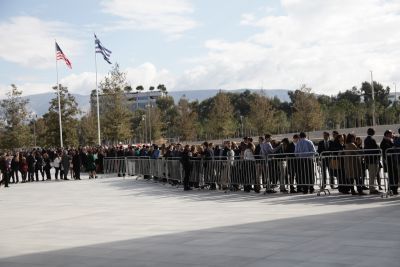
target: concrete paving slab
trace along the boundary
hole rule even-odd
[[[197,191],[183,192],[181,188],[130,178],[103,178],[92,180],[34,183],[14,185],[7,189],[0,188],[0,226],[2,230],[0,242],[0,266],[184,266],[374,266],[381,264],[400,265],[400,231],[398,227],[400,216],[400,197],[384,199],[376,196],[341,196],[334,193],[330,196],[276,194],[272,196],[252,193],[234,192],[226,194],[216,191]]]

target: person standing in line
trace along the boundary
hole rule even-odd
[[[345,187],[350,191],[353,196],[357,194],[354,189],[354,184],[356,185],[357,191],[359,195],[364,195],[362,187],[362,173],[364,170],[362,166],[362,161],[360,157],[356,155],[360,155],[359,149],[355,143],[356,137],[354,134],[348,134],[346,138],[346,142],[344,151],[344,155],[348,155],[347,156],[344,161],[345,175],[346,173],[345,180]]]
[[[9,187],[9,179],[7,167],[7,159],[8,155],[6,154],[4,154],[0,159],[0,168],[2,179],[0,181],[0,185],[3,184],[6,186],[4,187]]]
[[[254,184],[254,188],[253,188],[256,193],[260,193],[260,187],[259,183],[256,179],[256,164],[254,152],[255,152],[255,147],[253,143],[249,142],[247,145],[243,155],[243,157],[245,164],[247,172],[246,175],[247,181],[244,187],[244,191],[246,192],[250,192],[252,188],[252,184]]]
[[[91,149],[89,147],[88,152],[88,154],[86,160],[86,170],[88,171],[89,175],[89,179],[97,178],[96,177],[96,171],[95,159]]]
[[[35,156],[36,161],[35,164],[35,173],[36,181],[39,181],[39,173],[41,174],[42,180],[43,182],[44,180],[43,162],[43,158],[40,152],[38,151],[36,151]]]
[[[58,180],[58,176],[60,173],[60,180],[62,179],[61,164],[61,158],[59,153],[56,153],[55,156],[53,163],[55,170],[55,180]]]
[[[307,194],[308,192],[313,193],[315,188],[313,186],[315,181],[314,166],[314,156],[316,152],[314,144],[306,138],[306,134],[302,131],[299,135],[300,139],[295,147],[295,154],[299,159],[299,165],[300,163],[299,169],[298,178],[300,186],[304,194]]]
[[[325,188],[327,179],[328,177],[330,183],[331,189],[334,189],[334,186],[333,175],[331,175],[332,171],[329,167],[329,158],[322,158],[321,162],[322,180],[322,188]],[[323,135],[323,140],[322,140],[318,143],[318,147],[317,151],[320,156],[323,152],[330,151],[330,149],[332,145],[332,141],[330,140],[330,136],[329,132],[324,132]]]
[[[50,174],[51,166],[51,161],[49,155],[46,153],[44,153],[43,156],[43,160],[44,166],[43,168],[46,176],[46,180],[51,180],[51,172]]]
[[[72,161],[74,176],[75,180],[81,180],[80,175],[81,168],[82,162],[81,164],[81,159],[80,155],[78,151],[73,150],[72,153]]]
[[[65,150],[62,155],[61,160],[61,167],[63,171],[63,179],[65,180],[69,180],[68,178],[68,174],[70,166],[70,158],[67,150]],[[59,178],[62,179],[62,177]]]
[[[190,146],[189,145],[185,145],[184,149],[181,155],[181,159],[180,160],[184,170],[184,178],[183,182],[184,186],[184,191],[192,190],[189,183],[190,179],[191,169],[191,164],[190,160],[192,156],[192,154],[190,150]]]
[[[384,171],[388,173],[389,184],[389,188],[395,196],[396,195],[398,194],[398,172],[397,159],[396,161],[397,156],[391,155],[390,153],[388,157],[386,157],[387,153],[387,150],[392,148],[394,147],[393,136],[393,132],[389,130],[386,130],[383,139],[380,144],[380,148],[382,149],[384,166]]]
[[[27,158],[28,168],[28,182],[33,182],[34,180],[35,169],[36,161],[35,156],[34,158],[35,151],[34,151],[30,153],[29,154]]]
[[[375,131],[373,128],[369,128],[367,131],[368,136],[365,138],[364,143],[364,147],[367,151],[365,153],[365,159],[369,175],[369,186],[370,194],[379,194],[379,190],[376,190],[375,183],[375,179],[377,178],[379,169],[379,166],[380,156],[376,154],[378,154],[379,147],[376,142],[376,140],[372,137],[375,135]]]
[[[297,193],[297,192],[294,186],[295,182],[298,184],[299,182],[298,183],[297,171],[298,161],[295,156],[295,149],[296,145],[298,142],[299,138],[298,134],[294,134],[292,138],[292,142],[290,142],[287,148],[287,166],[289,177],[290,189],[290,193]],[[298,188],[299,192],[300,191],[302,189]]]
[[[25,183],[26,181],[28,169],[28,164],[26,158],[22,156],[20,163],[20,170],[22,179],[22,183]]]
[[[18,152],[16,152],[13,157],[11,163],[11,177],[13,181],[13,183],[18,183],[19,181],[19,177],[18,173],[19,171],[20,157],[20,153]]]

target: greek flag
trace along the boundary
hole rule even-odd
[[[97,37],[95,33],[94,35],[95,39],[95,45],[96,53],[99,53],[103,55],[104,60],[110,64],[112,64],[109,59],[110,56],[112,52],[103,46],[102,45],[100,41]]]

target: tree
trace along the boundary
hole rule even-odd
[[[275,114],[276,112],[271,102],[267,97],[263,96],[257,96],[251,104],[250,108],[249,119],[252,126],[256,131],[258,135],[268,133],[275,132],[276,128]]]
[[[178,119],[178,111],[176,105],[175,105],[173,97],[169,96],[165,96],[157,99],[156,104],[160,112],[161,126],[161,132],[162,136],[167,137],[172,137],[178,135],[178,129],[176,125],[177,125]]]
[[[124,141],[130,139],[132,135],[131,132],[131,121],[132,113],[128,108],[128,101],[124,94],[124,90],[122,90],[128,86],[126,79],[126,73],[119,71],[119,64],[115,64],[109,73],[100,84],[99,87],[103,94],[103,100],[101,104],[101,131],[104,139],[112,143],[116,143],[120,141]],[[138,90],[139,85],[136,89]]]
[[[227,94],[220,91],[215,97],[210,113],[208,115],[208,120],[205,122],[207,131],[210,135],[218,138],[232,136],[235,132],[236,126],[234,120],[234,110],[229,98]]]
[[[21,97],[22,93],[13,83],[10,91],[6,93],[7,98],[1,101],[0,104],[1,109],[2,119],[5,123],[2,141],[3,141],[2,147],[10,149],[11,148],[18,148],[30,145],[29,127],[27,126],[28,116],[27,105],[29,102],[28,100]]]
[[[294,92],[290,92],[289,95],[292,101],[293,113],[292,120],[293,130],[302,131],[311,131],[315,130],[320,129],[323,123],[323,116],[320,105],[315,95],[311,92],[311,88],[307,88],[304,84],[302,87]]]
[[[197,124],[198,116],[196,110],[190,105],[189,101],[185,98],[181,98],[179,101],[177,108],[178,112],[177,129],[180,139],[184,141],[195,140],[197,136]]]
[[[166,86],[164,84],[160,84],[157,86],[157,90],[161,91],[162,92],[166,95],[168,94]]]
[[[150,86],[149,89],[150,91],[154,91],[155,87],[154,86]]]
[[[144,89],[145,88],[141,85],[140,85],[136,87],[136,90],[139,91],[143,91]]]
[[[82,117],[79,123],[79,144],[82,145],[91,145],[89,146],[97,145],[98,143],[97,121],[97,116],[91,112]]]
[[[78,121],[77,117],[82,112],[78,109],[78,105],[75,99],[75,97],[68,92],[68,88],[60,84],[59,87],[60,98],[61,112],[62,130],[63,138],[63,143],[65,147],[75,147],[79,145],[77,127]],[[50,106],[47,113],[42,116],[47,126],[45,136],[40,138],[45,138],[47,146],[51,146],[60,147],[59,115],[59,109],[58,100],[57,86],[52,87],[55,92],[55,96],[50,102]]]

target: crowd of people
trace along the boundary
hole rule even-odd
[[[102,159],[105,155],[102,149],[90,148],[82,148],[80,149],[35,149],[28,151],[4,152],[0,158],[0,163],[1,179],[0,184],[4,184],[5,187],[9,187],[9,184],[14,184],[32,182],[47,181],[52,180],[53,176],[55,180],[69,180],[71,179],[80,180],[82,170],[89,172],[89,178],[97,178],[96,173],[96,169],[101,171]]]
[[[0,159],[0,166],[2,177],[1,183],[5,185],[38,181],[52,180],[52,168],[55,180],[79,179],[82,171],[88,172],[89,179],[97,178],[97,173],[103,173],[103,158],[108,157],[140,157],[154,159],[164,158],[169,159],[178,159],[182,164],[184,172],[183,186],[185,190],[191,190],[194,185],[189,180],[193,167],[193,161],[201,159],[205,162],[216,160],[227,160],[232,162],[239,160],[248,161],[251,171],[246,173],[252,183],[236,185],[235,190],[242,188],[246,192],[254,191],[259,193],[262,186],[266,187],[266,193],[275,193],[277,187],[281,192],[302,193],[314,193],[315,175],[314,171],[315,155],[331,155],[318,163],[321,169],[322,189],[329,183],[332,189],[337,189],[344,194],[365,194],[363,190],[369,190],[369,194],[378,194],[381,187],[380,167],[388,173],[390,189],[394,195],[398,193],[398,179],[397,162],[385,162],[385,152],[390,148],[400,147],[400,138],[396,137],[390,129],[386,131],[379,146],[374,138],[375,132],[371,127],[367,133],[367,137],[363,140],[353,134],[340,134],[336,131],[332,131],[332,136],[327,132],[323,132],[323,139],[316,144],[309,140],[304,132],[293,135],[292,140],[285,138],[279,141],[274,139],[269,133],[259,137],[257,143],[250,137],[246,137],[240,142],[224,141],[222,146],[207,142],[200,145],[188,145],[174,144],[129,146],[96,147],[85,147],[77,149],[36,149],[31,151],[5,152]],[[362,149],[364,156],[348,160],[336,158],[332,155],[357,155]],[[267,159],[275,158],[279,159],[285,153],[285,162],[284,167],[281,163],[268,164]],[[267,181],[265,172],[260,171],[260,163],[269,173]],[[239,173],[241,168],[236,165],[236,169],[232,166],[232,173]],[[369,183],[367,188],[365,173],[367,169],[369,174]],[[382,149],[383,157],[379,157],[374,150]],[[219,186],[213,182],[208,188],[215,189]],[[376,180],[378,187],[374,187]],[[125,175],[124,172],[117,175]]]

